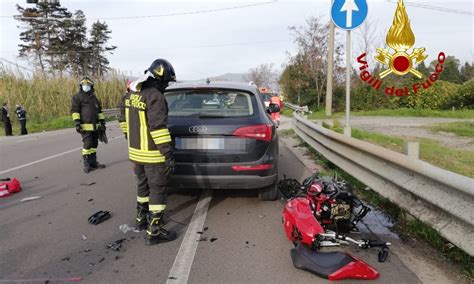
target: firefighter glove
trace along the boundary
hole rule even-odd
[[[83,130],[81,125],[80,123],[76,123],[75,128],[76,128],[76,132],[80,134],[83,134]]]
[[[165,165],[165,173],[167,177],[171,176],[173,173],[175,169],[175,162],[174,157],[170,154],[166,156]]]

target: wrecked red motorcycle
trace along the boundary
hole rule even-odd
[[[364,217],[371,210],[352,194],[352,188],[346,182],[328,177],[321,177],[315,173],[301,184],[293,179],[285,179],[279,182],[279,188],[283,195],[289,199],[283,210],[283,224],[287,238],[296,245],[290,252],[295,267],[309,271],[321,277],[331,280],[337,280],[350,278],[357,279],[375,279],[379,277],[379,273],[371,266],[353,255],[342,252],[320,252],[321,247],[336,246],[354,244],[361,248],[367,249],[376,247],[380,248],[378,255],[378,261],[383,262],[387,259],[390,243],[373,240],[355,240],[345,234],[358,230],[356,226]]]

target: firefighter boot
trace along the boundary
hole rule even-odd
[[[101,164],[98,162],[97,161],[97,154],[95,153],[93,153],[89,155],[90,161],[90,167],[94,169],[103,168],[105,168],[105,165]]]
[[[85,173],[88,173],[94,169],[90,166],[90,155],[83,155],[83,157],[84,169],[83,169]]]
[[[148,227],[146,233],[146,245],[154,245],[160,243],[172,241],[176,239],[176,232],[172,231],[168,231],[163,228],[163,219],[164,211],[153,212],[151,210],[148,215]]]
[[[149,209],[148,202],[143,203],[137,202],[137,207],[136,224],[136,228],[141,231],[141,230],[145,230],[147,228],[148,224],[147,216],[149,212]]]

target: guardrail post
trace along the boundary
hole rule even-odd
[[[404,147],[404,154],[413,159],[419,159],[419,142],[415,141],[406,141]]]
[[[344,135],[348,137],[351,137],[351,127],[349,126],[345,126],[343,130],[344,131]]]

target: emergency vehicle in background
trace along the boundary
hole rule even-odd
[[[260,87],[259,90],[260,94],[261,94],[264,101],[265,106],[268,108],[270,104],[276,104],[280,107],[280,112],[277,112],[271,113],[271,117],[274,123],[278,126],[280,125],[280,118],[281,114],[280,113],[283,107],[283,104],[281,99],[278,95],[278,94],[273,92],[268,88],[264,87]]]

